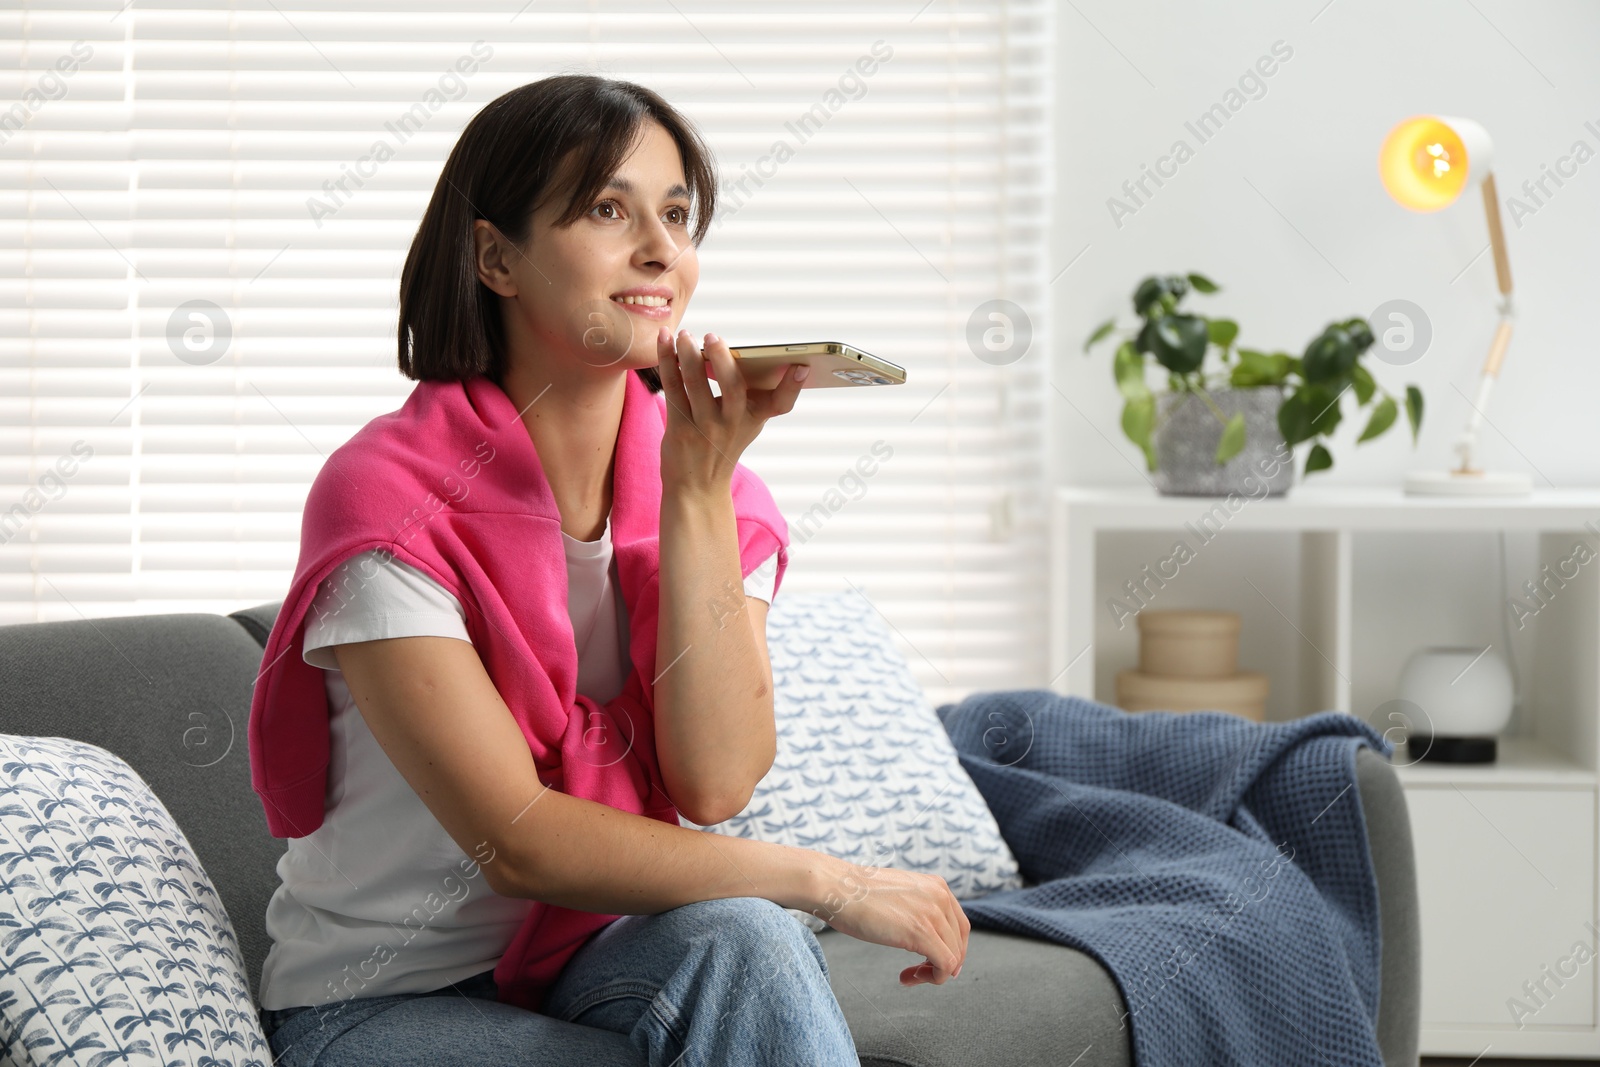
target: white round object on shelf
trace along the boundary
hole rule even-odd
[[[1506,726],[1513,708],[1513,683],[1505,660],[1491,647],[1451,646],[1420,649],[1411,656],[1401,674],[1398,697],[1419,707],[1423,719],[1412,727],[1418,732],[1450,737],[1492,737]]]

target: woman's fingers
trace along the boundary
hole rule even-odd
[[[805,379],[795,376],[811,369],[802,364],[788,364],[778,385],[771,389],[752,389],[748,387],[726,342],[714,333],[706,333],[703,351],[696,351],[692,338],[684,329],[664,343],[658,333],[658,357],[665,387],[669,370],[675,372],[676,382],[694,422],[706,428],[720,415],[748,410],[762,420],[792,411]],[[719,406],[719,398],[711,393],[710,380],[716,378],[721,395],[729,404]]]
[[[967,934],[968,928],[964,913],[946,882],[941,879],[944,909],[943,913],[948,924],[948,929],[942,932],[950,952],[947,963],[936,960],[951,978],[961,969],[966,955],[968,938]]]
[[[964,949],[959,924],[946,914],[947,929],[942,929],[941,932],[948,955],[933,958],[940,971],[939,985],[944,983],[960,966],[964,957]]]
[[[675,415],[692,419],[688,398],[684,388],[672,334],[667,327],[661,326],[657,336],[658,360],[658,372],[669,411],[669,419]]]
[[[789,364],[784,366],[784,372],[777,385],[770,389],[749,389],[748,394],[751,410],[764,420],[780,414],[785,414],[792,410],[802,386],[803,378],[796,377],[797,373],[811,371],[805,364]]]
[[[699,432],[699,440],[689,444],[692,455],[672,459],[675,467],[694,467],[703,476],[716,473],[739,457],[770,415],[789,411],[793,406],[800,383],[785,379],[776,389],[749,389],[727,344],[715,334],[705,334],[705,351],[697,350],[686,329],[674,336],[665,326],[657,334],[658,368],[667,405],[676,413],[668,416],[676,436],[679,419],[687,419]],[[712,394],[710,378],[716,376],[721,396]],[[663,463],[669,460],[664,445]],[[708,447],[717,457],[703,453]]]
[[[905,969],[901,974],[901,981],[906,984],[943,984],[953,977],[951,973],[936,963],[925,961],[924,962]]]
[[[744,410],[746,403],[746,384],[734,358],[725,342],[715,333],[706,333],[703,351],[708,360],[707,366],[716,378],[726,407],[730,404],[736,412]]]
[[[951,976],[962,960],[959,933],[948,913],[942,908],[936,912],[931,931],[914,950],[924,956],[927,962],[913,967],[902,973],[903,980],[909,972],[916,981],[943,985]]]
[[[716,401],[711,392],[704,358],[695,348],[691,337],[686,330],[681,330],[676,339],[677,364],[696,424],[706,424],[713,418]]]
[[[771,405],[771,414],[784,414],[791,411],[803,386],[803,382],[812,372],[811,368],[804,364],[791,364],[786,375],[772,392]]]
[[[769,389],[754,390],[754,394],[761,396],[755,406],[762,418],[769,419],[776,415],[785,415],[794,410],[794,402],[800,395],[800,385],[805,379],[796,375],[810,374],[811,368],[802,363],[791,363],[783,369],[783,377],[778,379],[778,384]]]
[[[965,956],[970,926],[960,905],[946,881],[943,887],[943,902],[946,913],[949,917],[955,939],[954,946],[957,952],[957,969]]]
[[[960,951],[955,959],[955,970],[950,972],[950,978],[962,973],[962,966],[966,961],[966,945],[970,942],[973,931],[973,924],[966,916],[966,912],[962,908],[962,902],[955,900],[955,893],[950,893],[950,904],[955,910],[955,934],[960,940],[957,946]]]

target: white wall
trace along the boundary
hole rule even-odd
[[[1375,172],[1377,147],[1394,122],[1421,111],[1468,116],[1491,133],[1517,296],[1518,328],[1480,442],[1484,464],[1528,472],[1537,487],[1600,483],[1600,359],[1597,295],[1600,283],[1600,4],[1578,0],[1521,4],[1506,0],[1309,0],[1192,5],[1168,0],[1073,0],[1057,10],[1055,207],[1051,277],[1083,253],[1050,287],[1056,344],[1053,380],[1073,404],[1052,393],[1056,470],[1069,483],[1139,483],[1143,463],[1119,430],[1120,401],[1111,380],[1109,346],[1083,357],[1081,339],[1112,313],[1131,324],[1131,288],[1146,273],[1196,270],[1211,276],[1225,291],[1189,301],[1196,310],[1238,319],[1244,346],[1298,352],[1330,320],[1371,313],[1382,301],[1404,297],[1425,309],[1435,331],[1429,352],[1406,368],[1372,362],[1377,379],[1398,396],[1409,380],[1421,385],[1428,405],[1421,440],[1413,454],[1403,423],[1375,442],[1353,446],[1366,417],[1352,418],[1353,396],[1333,449],[1336,467],[1313,482],[1396,482],[1410,466],[1446,467],[1496,321],[1494,270],[1489,254],[1466,266],[1488,242],[1481,198],[1474,190],[1443,213],[1406,212],[1386,197]],[[1293,52],[1207,143],[1185,129],[1280,40]],[[1196,153],[1118,228],[1106,202],[1182,138]],[[1596,153],[1535,213],[1513,223],[1507,200],[1580,141]]]

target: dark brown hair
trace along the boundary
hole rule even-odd
[[[472,223],[477,217],[487,219],[509,240],[521,244],[529,234],[533,213],[565,185],[570,195],[556,226],[568,226],[580,219],[629,153],[644,121],[654,119],[670,134],[678,147],[691,200],[692,240],[697,247],[708,230],[715,206],[716,180],[713,156],[691,123],[655,92],[630,82],[583,74],[562,74],[527,84],[494,99],[470,120],[449,155],[405,260],[399,284],[398,359],[400,372],[412,380],[461,380],[481,374],[500,382],[505,369],[505,342],[497,295],[477,278]],[[654,393],[662,390],[657,370],[653,367],[636,370]]]

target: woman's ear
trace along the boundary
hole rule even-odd
[[[501,296],[513,297],[517,295],[516,280],[510,268],[511,259],[520,256],[520,251],[489,221],[481,218],[473,220],[474,262],[478,278],[492,291]]]

